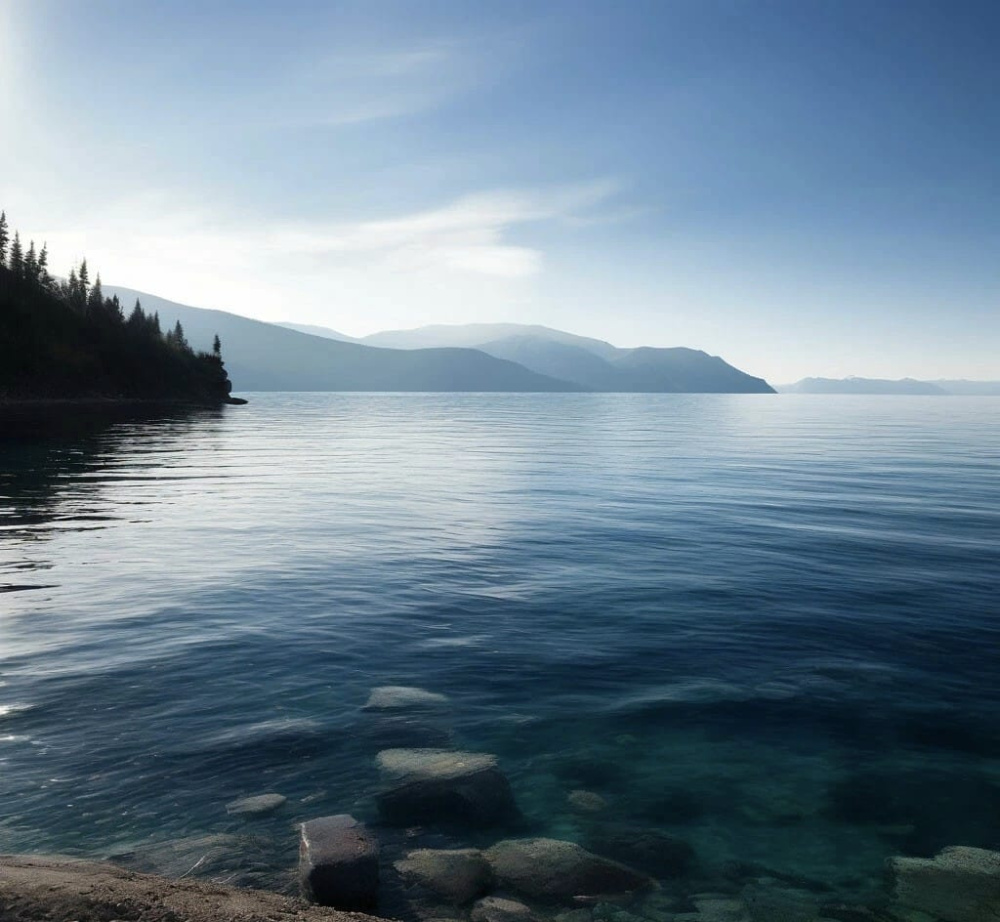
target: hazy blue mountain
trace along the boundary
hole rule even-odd
[[[718,358],[697,350],[682,348],[653,348],[619,349],[606,342],[540,326],[513,324],[469,324],[428,326],[412,330],[386,332],[367,337],[362,341],[405,348],[462,344],[475,347],[494,356],[516,362],[538,373],[577,383],[588,390],[618,392],[676,392],[773,393],[773,389],[762,379],[748,375]]]
[[[774,389],[763,379],[749,375],[730,365],[719,357],[709,355],[703,351],[680,347],[666,348],[642,347],[628,350],[620,350],[612,363],[625,377],[629,387],[621,389],[638,392],[744,393],[774,393]]]
[[[578,385],[544,376],[511,362],[472,349],[440,348],[417,350],[384,349],[319,337],[227,313],[181,305],[143,292],[104,285],[106,296],[117,294],[128,310],[138,296],[146,313],[158,312],[162,328],[172,327],[179,319],[192,346],[209,350],[215,333],[221,337],[224,360],[235,390],[428,391],[517,391],[521,392],[580,391]]]
[[[590,390],[609,391],[621,389],[621,374],[605,359],[579,346],[531,335],[520,334],[481,344],[475,347],[495,357],[516,362],[534,371],[576,383]]]
[[[793,384],[780,386],[778,390],[782,393],[813,394],[901,395],[944,395],[949,391],[933,383],[909,378],[898,380],[874,379],[855,377],[849,377],[842,379],[814,378],[805,378]]]
[[[950,394],[968,396],[1000,396],[1000,381],[979,381],[942,379],[930,382],[946,391]]]
[[[543,340],[577,347],[605,358],[613,356],[618,350],[607,342],[542,326],[511,323],[474,323],[459,325],[431,325],[408,330],[385,331],[373,334],[360,340],[367,345],[406,349],[451,346],[459,346],[481,348],[484,344],[502,341],[514,337],[535,337]]]
[[[357,338],[346,335],[327,327],[307,324],[303,324],[284,322],[275,322],[274,325],[312,335],[344,342],[361,342]]]

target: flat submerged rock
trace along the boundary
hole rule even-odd
[[[497,758],[492,755],[467,752],[432,749],[389,749],[379,753],[376,758],[376,764],[384,780],[390,782],[403,782],[453,779],[497,767]]]
[[[382,777],[383,786],[376,798],[380,814],[388,822],[395,825],[438,823],[477,827],[487,827],[510,820],[518,814],[508,780],[498,768],[496,756],[486,754],[430,749],[389,749],[377,754],[376,764]]]
[[[273,812],[281,807],[287,802],[287,798],[277,793],[268,793],[235,800],[226,805],[226,812],[232,815],[242,815],[251,816],[262,815]]]
[[[656,884],[651,878],[627,866],[591,853],[572,842],[543,838],[503,840],[485,852],[499,886],[526,897],[550,901],[571,900],[575,897],[625,893],[653,888]]]
[[[887,862],[894,896],[899,905],[927,913],[950,922],[997,922],[1000,918],[1000,852],[961,846],[945,848],[933,859],[898,857],[892,858]]]
[[[44,920],[77,920],[81,922],[103,922],[110,920],[129,922],[234,922],[370,922],[374,917],[311,905],[299,900],[264,891],[246,890],[188,879],[178,880],[128,871],[107,863],[76,861],[62,857],[0,855],[0,914],[5,922],[40,922]]]
[[[430,708],[437,708],[448,704],[448,698],[444,695],[426,690],[418,687],[400,686],[382,686],[372,690],[364,709],[385,711]]]

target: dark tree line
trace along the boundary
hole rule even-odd
[[[0,210],[0,396],[29,397],[112,397],[220,401],[227,400],[231,386],[223,364],[220,339],[216,335],[211,353],[196,352],[188,342],[179,320],[171,330],[162,331],[158,313],[146,314],[138,299],[127,316],[117,296],[104,297],[99,274],[92,283],[86,259],[72,268],[64,282],[49,274],[47,246],[37,250],[32,240],[26,251],[17,231],[11,237],[5,213]]]

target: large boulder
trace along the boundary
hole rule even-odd
[[[651,878],[620,863],[597,856],[570,842],[543,838],[501,841],[485,852],[499,885],[526,897],[554,901],[564,901],[580,896],[594,896],[642,890],[656,885]]]
[[[336,815],[307,821],[301,827],[299,870],[301,888],[306,897],[320,904],[346,910],[369,911],[376,907],[379,879],[379,847],[377,841],[364,825],[348,815]]]
[[[1000,853],[971,847],[958,846],[944,849],[933,859],[897,857],[888,859],[887,865],[894,898],[903,907],[919,910],[950,922],[998,922],[1000,918]]]
[[[379,753],[376,760],[384,786],[377,796],[379,811],[387,822],[399,825],[440,822],[472,826],[487,826],[509,820],[518,815],[509,782],[498,768],[495,756],[475,753],[432,749],[389,749]]]
[[[424,849],[409,852],[402,860],[396,862],[394,867],[407,884],[425,888],[450,903],[459,904],[469,903],[491,890],[493,879],[492,871],[481,850],[470,849],[438,850]]]

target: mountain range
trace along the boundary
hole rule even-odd
[[[451,391],[494,391],[774,393],[770,385],[705,352],[680,347],[619,349],[609,343],[540,326],[513,324],[477,324],[423,327],[413,330],[387,331],[357,340],[326,328],[305,325],[265,323],[229,313],[186,306],[131,289],[105,285],[105,294],[118,296],[127,309],[138,297],[147,313],[157,312],[165,329],[180,321],[189,341],[197,348],[208,349],[215,334],[221,337],[227,369],[238,390]]]
[[[852,377],[837,379],[810,377],[791,384],[777,386],[778,393],[832,395],[927,395],[1000,396],[1000,381],[976,381],[945,379],[927,381],[908,378],[895,380]]]

